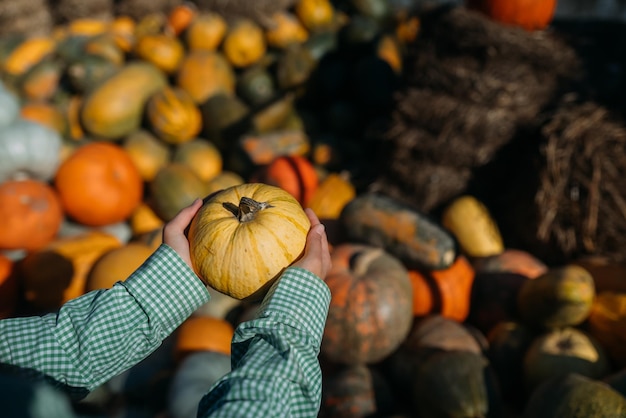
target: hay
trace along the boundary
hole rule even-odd
[[[243,17],[252,19],[264,27],[269,27],[273,25],[271,17],[275,12],[287,10],[295,4],[298,0],[256,0],[252,1],[248,0],[195,0],[195,2],[201,10],[210,10],[218,13],[230,21]]]
[[[155,13],[160,13],[167,14],[176,6],[183,3],[183,0],[114,0],[113,12],[117,16],[129,16],[138,21],[148,15]]]
[[[507,195],[499,202],[501,223],[508,236],[515,237],[517,246],[525,248],[551,263],[564,263],[586,255],[601,255],[609,259],[620,262],[626,262],[626,136],[626,126],[605,107],[590,101],[579,103],[567,97],[542,126],[540,133],[540,146],[533,166],[523,170],[510,189],[516,191]]]
[[[0,3],[0,36],[18,35],[41,36],[47,35],[51,32],[53,24],[53,18],[48,7],[46,0],[27,0],[13,1],[5,0]]]
[[[64,24],[77,19],[87,18],[108,21],[113,18],[113,0],[50,0],[49,3],[50,10],[51,10],[56,24]]]
[[[392,162],[381,167],[379,176],[372,186],[381,190],[388,188],[403,191],[405,199],[426,212],[446,203],[453,189],[463,192],[459,179],[465,179],[465,187],[472,180],[473,172],[491,162],[502,148],[513,140],[520,130],[533,125],[542,111],[557,99],[581,74],[581,65],[574,50],[564,42],[547,32],[530,32],[514,27],[502,25],[463,7],[443,7],[422,16],[422,30],[417,40],[408,47],[404,77],[405,86],[395,96],[390,125],[384,136],[388,149],[388,157],[381,160]],[[448,187],[442,194],[433,189],[429,179],[439,177],[437,172],[430,173],[422,171],[444,166],[449,170],[455,168],[459,173],[450,173],[454,187]],[[425,195],[427,190],[434,192],[437,198]]]

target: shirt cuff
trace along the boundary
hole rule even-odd
[[[169,335],[173,331],[196,310],[210,299],[210,295],[207,289],[195,273],[180,257],[173,249],[166,244],[161,244],[157,249],[123,284],[141,305],[150,319],[156,324],[160,324],[165,335]]]
[[[324,281],[310,271],[297,267],[289,267],[283,274],[270,288],[261,305],[259,313],[263,315],[271,312],[295,319],[308,333],[321,342],[331,297],[330,290]]]

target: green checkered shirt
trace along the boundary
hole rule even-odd
[[[199,307],[209,300],[209,293],[185,262],[168,245],[161,245],[149,259],[125,281],[117,283],[108,291],[94,291],[66,303],[57,313],[39,317],[13,318],[0,321],[0,364],[18,367],[37,376],[43,376],[72,393],[83,395],[147,357],[187,318]],[[321,374],[317,358],[330,298],[328,287],[313,274],[303,269],[289,268],[269,291],[257,318],[238,326],[233,340],[232,371],[216,384],[201,402],[199,412],[200,417],[243,416],[316,417],[321,397]]]

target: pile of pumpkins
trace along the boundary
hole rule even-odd
[[[402,71],[403,46],[419,35],[419,19],[383,0],[334,2],[327,0],[297,0],[292,8],[276,14],[271,28],[245,18],[230,20],[187,3],[136,21],[122,15],[111,21],[84,19],[70,22],[46,37],[1,39],[0,145],[0,318],[52,312],[66,301],[124,279],[161,244],[161,227],[196,198],[247,181],[277,185],[292,194],[302,205],[313,208],[328,228],[333,266],[326,281],[333,294],[320,354],[323,376],[322,417],[410,416],[425,417],[530,417],[589,416],[592,410],[608,416],[626,410],[625,267],[583,259],[564,266],[548,266],[529,253],[507,247],[487,207],[471,195],[457,197],[435,218],[384,195],[372,193],[353,180],[362,150],[363,116],[388,104]],[[140,409],[148,416],[166,412],[173,417],[195,416],[197,402],[210,385],[229,370],[230,342],[236,325],[252,316],[257,305],[212,292],[212,300],[189,319],[146,361],[111,381],[75,407]],[[548,23],[533,15],[528,30],[540,29]],[[347,91],[343,82],[352,78],[363,83]],[[508,18],[497,8],[489,10],[502,20]],[[380,81],[384,88],[376,90],[370,80]]]

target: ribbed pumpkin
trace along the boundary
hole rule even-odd
[[[276,278],[293,262],[302,254],[310,224],[308,218],[299,203],[288,193],[277,187],[259,183],[249,183],[231,187],[215,194],[206,201],[191,222],[188,235],[191,249],[191,257],[195,272],[212,287],[220,292],[238,299],[256,299],[262,296]]]
[[[221,52],[201,50],[195,50],[188,53],[183,60],[176,76],[176,84],[190,94],[194,101],[198,104],[203,103],[213,96],[218,93],[223,93],[231,95],[235,93],[236,79],[233,68]]]
[[[165,32],[174,36],[178,36],[186,30],[190,24],[195,18],[198,12],[197,6],[191,2],[183,2],[183,3],[175,5],[169,12],[166,19]]]
[[[54,189],[44,182],[30,179],[23,180],[7,180],[0,184],[0,249],[20,249],[33,250],[43,247],[55,237],[61,225],[63,214],[60,200]]]
[[[223,163],[221,153],[213,143],[207,140],[200,138],[178,145],[174,151],[173,160],[176,163],[181,163],[191,168],[198,176],[202,181],[209,181],[219,174],[222,170]]]
[[[183,322],[176,332],[175,355],[178,360],[182,360],[183,357],[195,351],[210,351],[230,355],[231,351],[231,342],[234,335],[234,330],[232,325],[227,320],[210,316],[194,315]]]
[[[88,94],[84,100],[80,115],[81,122],[86,131],[97,137],[107,139],[118,139],[130,134],[140,127],[146,102],[155,93],[167,85],[167,79],[165,73],[149,62],[138,61],[129,63],[118,72],[106,80]]]
[[[557,0],[467,0],[467,6],[471,9],[478,10],[497,22],[505,24],[518,26],[530,31],[544,29],[549,25],[553,18],[556,8]]]
[[[277,158],[262,170],[255,174],[254,179],[262,182],[282,188],[296,198],[302,205],[307,205],[318,186],[318,180],[317,173],[312,164],[307,158],[300,156],[283,156]]]
[[[201,131],[202,125],[202,116],[191,95],[181,88],[168,86],[155,93],[148,101],[146,108],[146,112],[149,125],[159,138],[170,144],[180,144],[191,140]]]
[[[140,37],[136,43],[134,51],[137,56],[141,59],[150,62],[163,71],[168,74],[172,74],[177,71],[181,64],[185,54],[185,49],[183,43],[179,38],[166,35],[167,34],[152,34]]]
[[[203,11],[195,16],[185,32],[184,37],[188,50],[207,50],[212,51],[217,50],[224,38],[228,28],[226,21],[220,14],[209,11]]]
[[[475,275],[473,267],[465,256],[459,255],[453,264],[446,269],[425,271],[410,270],[409,275],[413,288],[413,315],[418,316],[434,313],[438,313],[447,318],[462,322],[466,320],[469,314],[472,290]]]
[[[203,198],[206,194],[206,185],[191,168],[180,163],[170,163],[160,170],[149,184],[150,194],[151,198],[150,203],[159,217],[165,221],[173,219],[180,210],[189,205],[197,198]]]
[[[232,23],[229,27],[225,36],[222,47],[225,56],[233,66],[240,68],[247,67],[259,61],[265,55],[267,48],[264,32],[260,26],[251,19],[241,18]]]
[[[396,349],[409,333],[413,317],[412,312],[412,292],[407,270],[399,260],[379,248],[355,244],[343,244],[334,248],[331,254],[332,267],[327,276],[326,281],[332,296],[321,348],[325,357],[334,362],[343,364],[374,363],[380,361]]]
[[[13,261],[0,253],[0,319],[11,317],[13,315],[18,302],[18,294],[19,290],[17,276],[14,266],[15,266]]]
[[[60,165],[55,177],[55,186],[59,193],[63,207],[66,213],[78,222],[92,226],[102,226],[126,220],[140,203],[143,196],[143,181],[134,163],[121,146],[106,142],[91,142],[79,148]]]
[[[169,162],[171,158],[171,151],[167,144],[160,140],[153,134],[146,130],[140,129],[127,136],[122,142],[122,146],[137,168],[143,180],[149,182],[153,180],[157,172]]]
[[[123,246],[110,250],[101,256],[90,269],[85,285],[85,293],[94,290],[111,288],[116,282],[125,280],[142,264],[146,261],[153,251],[151,247],[146,244],[139,242],[131,242]]]

